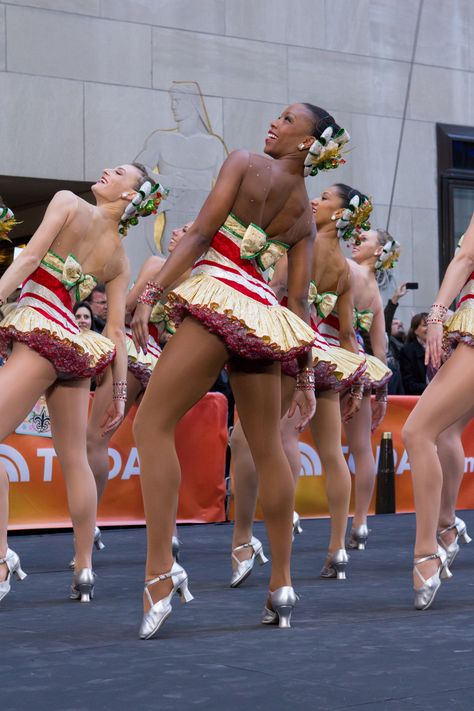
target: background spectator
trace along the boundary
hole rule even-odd
[[[84,301],[82,302],[78,302],[74,305],[73,309],[76,319],[78,325],[81,330],[91,330],[93,325],[93,313],[90,304]]]
[[[427,334],[427,325],[426,321],[427,313],[420,313],[415,315],[412,319],[406,342],[403,346],[400,353],[400,366],[405,394],[410,395],[418,395],[422,394],[427,384],[427,380],[426,367],[424,363],[426,338]]]
[[[101,333],[103,331],[107,317],[107,297],[104,284],[98,284],[87,298],[86,300],[90,305],[93,315],[93,323],[92,330]]]
[[[404,390],[400,367],[400,355],[402,347],[405,341],[405,329],[401,320],[394,318],[395,313],[398,306],[399,299],[406,295],[407,290],[404,282],[394,290],[394,293],[388,301],[384,311],[386,332],[388,337],[387,360],[387,364],[392,372],[392,377],[389,382],[388,387],[388,393],[392,395],[399,395],[404,394]]]

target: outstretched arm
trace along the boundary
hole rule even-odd
[[[27,245],[2,276],[0,280],[0,300],[6,301],[9,295],[22,284],[39,265],[42,259],[76,207],[78,198],[69,191],[58,191],[50,202],[40,225]]]

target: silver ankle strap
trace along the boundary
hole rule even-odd
[[[171,578],[173,574],[172,571],[167,572],[169,573],[162,574],[153,579],[149,580],[150,581],[145,581],[145,588],[146,588],[158,582],[166,580]]]
[[[435,553],[421,558],[415,558],[414,560],[414,564],[415,566],[430,560],[438,558],[441,560],[439,553]]]
[[[456,521],[444,529],[438,531],[438,536],[441,536],[446,533],[450,531],[455,530],[457,531],[457,526]]]

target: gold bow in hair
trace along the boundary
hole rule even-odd
[[[326,318],[334,309],[336,305],[338,297],[338,294],[334,292],[326,292],[319,294],[315,283],[311,280],[308,293],[308,302],[315,305],[318,315],[322,318]]]
[[[357,309],[354,309],[354,329],[362,331],[369,333],[372,324],[373,318],[373,312],[369,310],[358,311]]]
[[[61,281],[65,285],[68,290],[76,286],[75,296],[77,301],[82,301],[90,294],[97,284],[97,280],[91,274],[84,274],[81,265],[73,255],[69,254],[64,263]]]
[[[280,257],[284,255],[290,246],[276,240],[268,240],[265,232],[259,227],[252,223],[247,228],[243,236],[240,251],[241,258],[249,260],[255,259],[262,272],[274,266]]]

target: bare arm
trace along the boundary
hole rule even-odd
[[[288,296],[288,308],[309,325],[310,323],[310,312],[308,300],[308,295],[309,285],[313,269],[313,265],[315,230],[314,224],[311,219],[307,231],[304,237],[297,242],[288,252],[288,278],[287,282]],[[299,368],[308,367],[312,364],[311,350],[307,354],[299,359]]]
[[[148,281],[160,270],[165,262],[164,258],[158,256],[152,255],[145,261],[139,275],[138,279],[128,293],[126,300],[126,309],[127,313],[131,313],[136,305],[137,299],[143,289],[139,287],[139,282]]]
[[[41,223],[26,247],[15,261],[9,267],[0,279],[0,296],[6,300],[11,293],[20,286],[38,266],[53,242],[75,209],[78,199],[74,194],[68,191],[59,191],[51,200]]]
[[[373,310],[374,315],[369,335],[373,354],[386,365],[386,345],[385,322],[384,314],[382,308],[382,301],[379,293],[377,293],[375,303]]]
[[[279,302],[287,295],[288,287],[287,289],[288,279],[288,259],[287,255],[283,255],[278,261],[275,266],[274,272],[270,284]]]
[[[350,276],[347,277],[346,284],[338,298],[337,303],[337,309],[339,320],[339,339],[341,347],[347,350],[357,354],[359,350],[354,328],[354,308],[352,292],[350,284]]]

